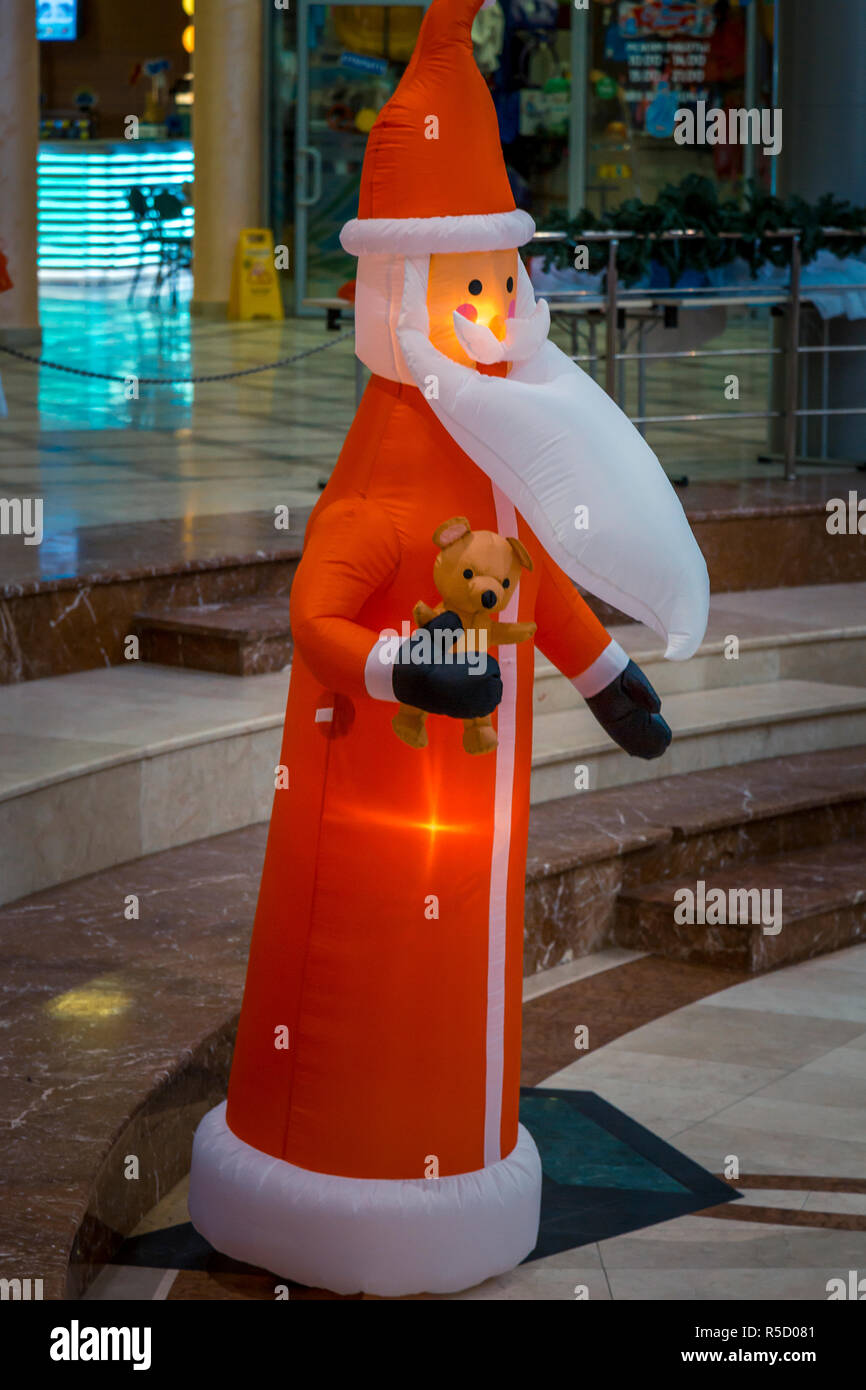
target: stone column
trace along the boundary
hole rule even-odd
[[[0,342],[18,345],[32,345],[40,342],[37,270],[37,162],[39,107],[39,58],[35,27],[35,5],[26,3],[0,3],[0,249],[5,254],[14,288],[0,295]]]
[[[866,6],[859,0],[798,0],[797,6],[781,5],[780,65],[783,118],[783,148],[780,156],[779,191],[783,197],[796,193],[812,201],[828,191],[859,205],[866,205]],[[830,355],[828,404],[833,408],[866,404],[866,351]],[[828,455],[857,461],[866,459],[866,416],[830,417],[827,433]],[[866,343],[866,320],[833,319],[829,325],[830,344]],[[820,406],[821,358],[816,354],[808,360],[808,388],[801,406]],[[809,422],[808,454],[818,454],[821,443],[820,420],[814,419]]]
[[[194,206],[195,218],[193,313],[224,318],[228,303],[233,256],[239,232],[246,227],[261,225],[261,162],[263,142],[261,99],[263,79],[262,0],[198,0],[195,15],[193,139],[195,158]]]

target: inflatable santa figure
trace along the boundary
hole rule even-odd
[[[518,1121],[524,892],[532,733],[533,644],[573,682],[613,740],[634,756],[656,757],[671,739],[650,685],[581,599],[572,580],[662,633],[671,659],[691,656],[703,637],[709,600],[706,567],[663,469],[630,422],[594,382],[548,341],[547,305],[536,301],[516,249],[534,234],[532,219],[513,205],[489,92],[473,61],[470,28],[480,0],[432,0],[408,69],[369,135],[357,217],[342,230],[342,245],[357,258],[356,351],[373,373],[331,479],[311,517],[291,596],[294,657],[281,758],[287,782],[276,792],[227,1103],[206,1115],[195,1138],[189,1205],[194,1226],[219,1250],[307,1285],[384,1295],[455,1291],[512,1268],[536,1245],[542,1172],[534,1141]],[[536,625],[535,639],[493,649],[481,670],[445,658],[424,627],[399,640],[418,600],[437,605],[433,568],[449,517],[516,541],[529,562],[497,620]],[[391,721],[400,703],[430,713],[422,749],[395,738]],[[497,739],[488,756],[466,755],[463,720],[492,713]]]

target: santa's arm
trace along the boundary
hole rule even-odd
[[[580,595],[574,585],[559,567],[546,554],[543,561],[535,611],[537,625],[536,646],[576,687],[585,697],[595,695],[626,667],[628,658],[621,646],[613,639]]]
[[[457,615],[449,612],[433,617],[424,630],[401,642],[394,634],[381,634],[357,619],[369,598],[392,580],[400,564],[401,548],[394,524],[382,506],[361,497],[334,502],[313,519],[306,535],[303,555],[292,585],[290,610],[294,647],[317,680],[327,689],[351,696],[401,702],[432,712],[466,719],[487,716],[503,696],[499,668],[495,658],[488,657],[484,675],[476,675],[464,656],[445,661],[436,657],[430,629],[441,629],[452,636],[442,644],[449,647],[462,626]]]
[[[316,679],[327,689],[358,697],[368,693],[365,672],[370,655],[379,642],[380,633],[356,620],[369,598],[391,580],[400,562],[400,542],[390,516],[377,504],[360,497],[334,502],[314,518],[305,539],[304,551],[292,585],[290,609],[294,646]]]
[[[663,755],[671,740],[671,730],[660,714],[661,702],[644,674],[598,620],[563,571],[545,554],[536,603],[536,646],[572,683],[583,697],[594,716],[612,739],[633,756],[652,758]]]

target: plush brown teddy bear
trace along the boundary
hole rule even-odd
[[[433,543],[441,548],[433,569],[434,584],[442,600],[434,609],[421,600],[413,608],[413,618],[420,629],[446,611],[457,614],[464,630],[450,649],[450,656],[463,652],[482,653],[491,647],[528,640],[536,631],[536,623],[507,623],[493,620],[509,602],[518,584],[522,569],[532,570],[532,560],[521,540],[488,531],[473,532],[466,517],[456,517],[442,523],[433,534]],[[391,723],[396,734],[411,747],[423,748],[428,742],[425,724],[428,712],[403,703]],[[489,714],[479,718],[464,719],[463,748],[470,754],[488,753],[497,747],[497,737]]]

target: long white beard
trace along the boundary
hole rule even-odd
[[[407,260],[396,337],[411,376],[452,438],[512,501],[551,558],[578,584],[656,631],[665,641],[667,658],[685,660],[697,650],[705,632],[709,601],[707,568],[677,497],[652,450],[607,393],[553,344],[546,340],[505,378],[488,376],[454,362],[431,345],[426,304],[426,261]],[[539,325],[531,284],[521,264],[516,309],[518,322]],[[484,361],[472,348],[473,361]]]

